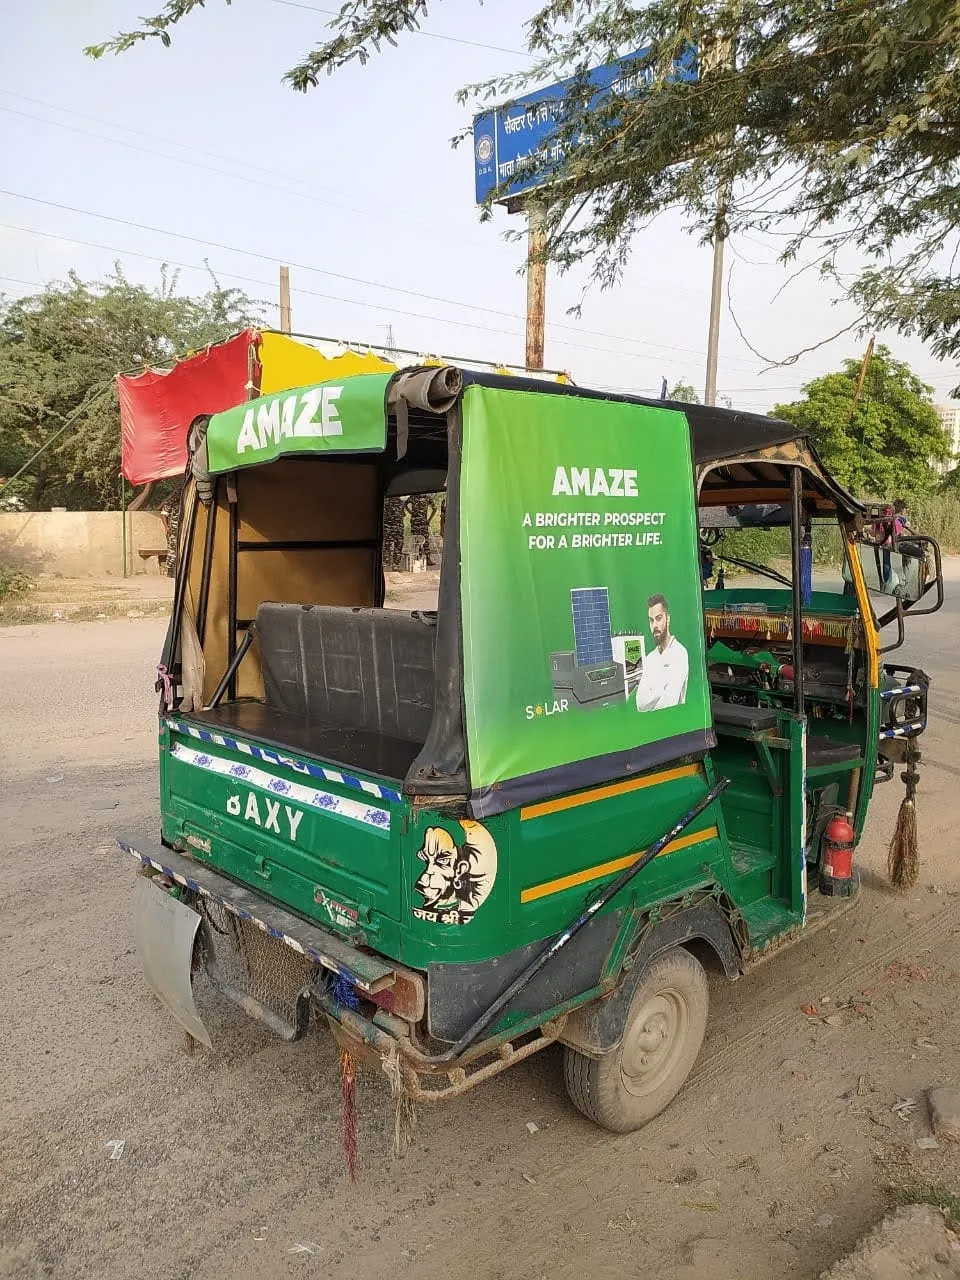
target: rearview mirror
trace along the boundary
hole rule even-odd
[[[913,544],[907,539],[902,539],[896,552],[888,547],[859,544],[858,549],[866,586],[869,592],[897,598],[906,604],[913,604],[922,597],[927,584],[928,568],[925,551],[922,545]]]

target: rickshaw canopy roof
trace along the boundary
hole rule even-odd
[[[288,455],[323,456],[383,452],[387,449],[388,417],[401,397],[415,416],[445,411],[471,384],[509,391],[566,396],[674,410],[683,414],[690,425],[693,461],[702,501],[751,502],[787,500],[789,467],[799,465],[812,475],[819,500],[847,515],[861,514],[864,507],[829,475],[808,436],[791,422],[729,409],[615,394],[537,379],[481,372],[445,366],[438,369],[356,374],[260,397],[211,416],[206,433],[206,470],[212,475],[266,463]],[[435,403],[403,393],[404,379],[412,386],[416,379],[446,380],[452,394]]]

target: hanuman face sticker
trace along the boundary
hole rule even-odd
[[[429,827],[417,856],[426,865],[413,887],[423,900],[423,907],[414,907],[414,914],[418,919],[447,924],[467,924],[493,889],[497,871],[497,854],[495,842],[482,824],[469,820],[460,820],[465,839],[460,845],[445,828]]]

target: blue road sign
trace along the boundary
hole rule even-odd
[[[473,130],[476,202],[481,204],[494,189],[510,180],[503,199],[534,190],[548,179],[550,170],[558,166],[564,158],[564,145],[554,137],[557,123],[562,117],[564,99],[575,79],[571,78],[516,99],[506,107],[496,107],[475,116]],[[648,90],[654,79],[654,67],[631,68],[631,64],[647,56],[649,49],[643,49],[588,73],[586,82],[596,90],[595,102],[607,94],[632,96]],[[690,82],[697,80],[697,51],[691,45],[674,64],[671,78]]]

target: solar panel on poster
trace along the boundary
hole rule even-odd
[[[608,590],[606,587],[571,589],[571,593],[576,665],[582,667],[611,662],[613,658]]]

